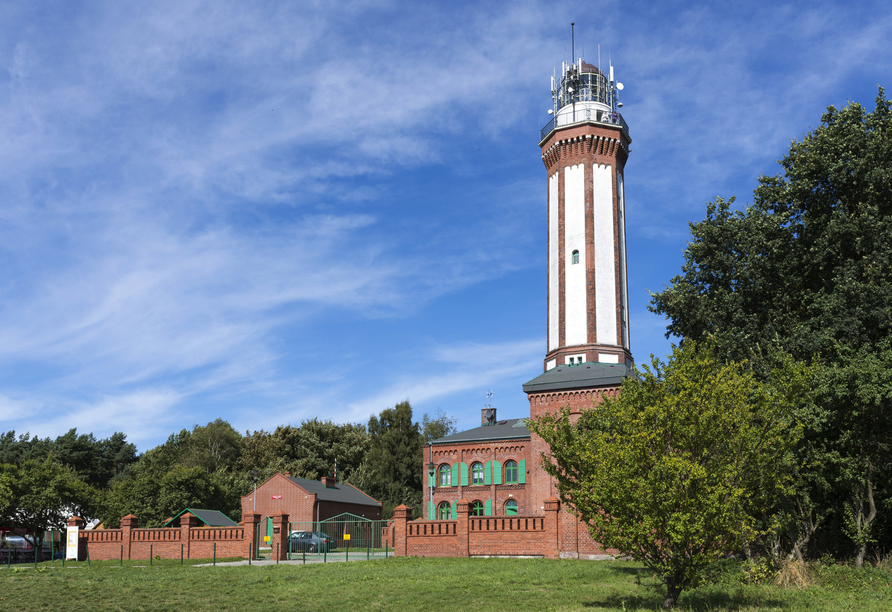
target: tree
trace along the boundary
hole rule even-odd
[[[201,467],[207,474],[228,468],[238,460],[241,449],[241,437],[235,429],[226,421],[219,418],[205,426],[195,425],[180,453],[180,462],[187,467]]]
[[[73,469],[47,459],[43,461],[27,460],[20,466],[9,464],[0,464],[0,489],[6,489],[6,496],[0,490],[0,524],[22,531],[35,549],[39,550],[42,546],[45,530],[63,529],[72,513],[90,515],[84,509],[90,508],[96,497],[96,491],[81,480]]]
[[[367,458],[373,489],[367,492],[384,503],[384,514],[392,513],[393,508],[402,503],[417,507],[421,501],[422,482],[421,477],[421,436],[418,425],[412,421],[412,409],[408,400],[382,411],[379,416],[371,416],[368,425],[368,431],[371,438]]]
[[[789,451],[798,437],[798,427],[792,421],[792,412],[807,383],[806,370],[788,360],[783,368],[772,371],[770,383],[760,383],[743,363],[721,364],[711,346],[688,341],[683,348],[676,347],[665,365],[656,359],[638,377],[625,380],[618,399],[605,398],[572,424],[568,408],[558,415],[546,415],[530,423],[531,430],[550,444],[550,452],[542,459],[545,470],[555,478],[560,496],[589,527],[592,538],[641,562],[661,577],[667,586],[664,607],[674,607],[682,591],[692,585],[699,571],[723,555],[741,548],[757,533],[761,516],[772,509],[789,485],[794,463]]]
[[[457,419],[449,416],[437,407],[436,413],[432,416],[427,413],[423,415],[421,426],[422,444],[426,444],[432,441],[452,434],[457,432]]]
[[[892,360],[890,341],[892,334],[892,111],[881,87],[872,114],[855,102],[840,110],[830,106],[819,127],[791,147],[781,162],[785,176],[760,177],[752,205],[732,213],[730,201],[720,198],[708,205],[706,219],[691,226],[692,238],[686,250],[683,270],[664,291],[652,295],[651,310],[670,319],[666,334],[694,340],[714,338],[720,356],[727,360],[750,358],[764,379],[760,355],[772,353],[777,346],[804,362],[819,356],[825,368],[816,378],[818,397],[799,452],[808,455],[815,472],[803,475],[801,537],[825,517],[835,514],[836,525],[854,541],[856,563],[860,565],[877,531],[875,521],[890,521],[878,500],[891,498],[886,476],[890,471],[889,443],[892,431],[892,381],[881,372]]]
[[[324,476],[334,476],[335,464],[337,460],[338,480],[344,482],[363,463],[370,441],[366,428],[360,424],[336,424],[329,420],[310,419],[305,421],[298,427],[280,425],[274,432],[256,431],[242,438],[242,455],[237,468],[246,473],[258,469],[264,479],[277,472],[288,471],[295,477],[317,480]]]

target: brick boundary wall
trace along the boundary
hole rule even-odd
[[[457,503],[457,520],[412,520],[412,509],[402,505],[395,509],[394,523],[395,539],[395,556],[447,557],[498,556],[539,556],[547,558],[559,558],[561,554],[560,533],[560,501],[554,497],[545,500],[545,514],[536,516],[470,516],[470,501],[463,499]]]
[[[180,516],[180,528],[168,528],[144,529],[138,527],[139,519],[131,514],[122,518],[120,529],[83,530],[84,521],[77,517],[70,518],[67,524],[71,527],[79,527],[78,560],[86,560],[88,553],[91,560],[111,560],[124,559],[147,560],[153,555],[166,559],[177,559],[182,553],[183,559],[201,559],[212,558],[216,552],[217,557],[257,558],[255,536],[260,518],[260,514],[248,513],[238,527],[199,527],[199,518],[187,512]],[[288,515],[277,511],[272,516],[274,531],[271,543],[273,551],[278,549],[280,560],[287,559]]]

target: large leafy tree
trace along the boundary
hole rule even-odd
[[[668,334],[695,340],[713,337],[720,355],[726,359],[753,358],[759,365],[760,357],[779,347],[805,362],[817,357],[824,365],[817,382],[818,399],[799,452],[813,468],[801,474],[799,543],[828,516],[855,544],[856,563],[862,564],[869,543],[877,538],[876,520],[883,518],[881,499],[889,499],[890,443],[892,431],[892,382],[888,374],[892,356],[892,111],[881,88],[872,113],[854,102],[840,110],[830,107],[818,127],[792,146],[782,161],[783,175],[760,177],[752,205],[742,210],[732,211],[733,200],[719,199],[708,205],[705,220],[692,225],[682,273],[664,290],[652,296],[651,310],[669,317]]]
[[[41,547],[45,531],[64,528],[72,513],[90,518],[97,491],[84,482],[73,469],[48,459],[41,461],[30,459],[20,465],[0,464],[0,523],[23,533],[37,550]]]
[[[367,492],[383,502],[385,515],[391,514],[394,507],[402,503],[416,507],[420,505],[422,488],[420,459],[421,455],[421,435],[418,424],[412,421],[412,409],[409,401],[404,401],[384,410],[379,415],[371,417],[368,424],[368,431],[371,438],[367,458],[372,490]]]
[[[334,476],[336,460],[339,481],[345,481],[361,466],[370,443],[366,428],[360,424],[337,424],[329,420],[310,419],[302,422],[298,427],[289,425],[277,427],[273,432],[256,431],[242,438],[242,454],[237,468],[246,473],[256,469],[260,471],[263,478],[282,471],[288,471],[295,477],[317,480],[323,476]]]
[[[542,463],[555,480],[561,497],[589,527],[592,538],[645,564],[664,580],[666,588],[665,608],[675,606],[682,591],[693,585],[699,571],[726,553],[742,549],[759,531],[766,513],[771,512],[790,485],[795,461],[789,451],[799,435],[793,410],[802,400],[808,376],[806,369],[789,361],[772,371],[767,382],[759,382],[744,363],[721,364],[712,347],[689,342],[674,350],[666,365],[656,360],[636,378],[626,379],[618,399],[604,399],[573,422],[567,408],[560,414],[546,415],[530,423],[530,428],[551,446]]]

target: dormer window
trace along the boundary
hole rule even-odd
[[[579,262],[579,250],[574,250],[572,253],[572,264],[578,264]]]

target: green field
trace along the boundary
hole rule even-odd
[[[305,610],[310,611],[433,610],[466,611],[551,610],[658,610],[663,597],[651,574],[635,563],[528,559],[437,559],[393,558],[386,560],[311,565],[180,567],[179,560],[118,566],[118,562],[66,563],[64,570],[59,562],[0,569],[0,610],[213,610]],[[738,566],[713,576],[717,582],[683,594],[678,610],[892,610],[892,570],[871,567],[857,570],[839,565],[815,569],[816,584],[806,589],[742,585]]]

